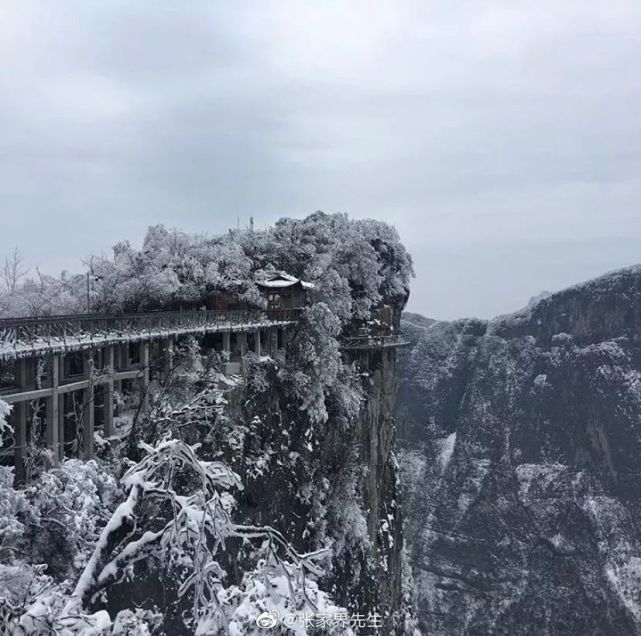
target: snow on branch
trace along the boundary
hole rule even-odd
[[[247,526],[235,524],[230,515],[233,499],[228,491],[243,488],[238,476],[222,462],[200,460],[196,453],[198,445],[191,446],[178,439],[167,437],[152,445],[141,442],[140,447],[146,454],[124,474],[121,481],[127,492],[127,498],[116,509],[103,529],[90,558],[76,585],[73,595],[66,608],[67,615],[80,611],[90,605],[100,591],[130,575],[134,564],[151,556],[182,555],[192,565],[190,573],[180,582],[179,595],[193,594],[193,619],[195,624],[202,620],[224,622],[225,610],[219,600],[225,573],[216,559],[228,539],[235,537],[245,540],[259,540],[266,555],[260,576],[285,576],[292,599],[298,593],[313,611],[317,608],[306,590],[306,575],[322,576],[323,572],[317,562],[328,555],[328,551],[322,550],[300,555],[278,531],[268,526]],[[150,505],[157,512],[155,528],[148,517]],[[164,524],[157,528],[159,518]]]

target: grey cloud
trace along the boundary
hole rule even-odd
[[[489,316],[524,304],[530,296],[638,259],[633,245],[641,238],[640,182],[641,8],[632,0],[610,3],[544,0],[527,6],[508,2],[292,2],[206,3],[144,2],[5,2],[0,13],[0,205],[0,256],[19,244],[30,262],[48,270],[80,267],[81,258],[126,237],[138,242],[149,223],[162,222],[189,230],[218,232],[254,216],[258,224],[322,209],[384,219],[394,223],[418,259],[411,307],[437,317],[453,317],[461,313]]]

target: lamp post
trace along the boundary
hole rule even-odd
[[[87,271],[86,276],[86,312],[90,314],[90,300],[91,282],[101,281],[104,277],[97,275],[95,275]]]

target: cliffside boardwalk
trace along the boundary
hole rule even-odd
[[[213,311],[181,311],[142,313],[127,315],[82,315],[0,320],[0,398],[13,406],[14,444],[12,451],[15,461],[17,484],[25,480],[24,454],[34,420],[38,421],[55,462],[74,452],[87,460],[94,455],[94,430],[101,427],[105,438],[114,434],[114,391],[121,393],[125,382],[131,391],[138,391],[141,401],[146,398],[152,372],[162,376],[171,370],[174,342],[184,336],[214,334],[214,347],[224,353],[224,372],[229,375],[240,373],[243,356],[250,350],[257,354],[272,354],[285,343],[285,331],[298,321],[299,309],[288,309]],[[79,420],[72,425],[68,424],[69,419]]]
[[[212,632],[226,627],[244,633],[256,627],[255,611],[275,606],[298,611],[333,608],[368,617],[386,634],[403,635],[411,618],[404,591],[402,501],[394,450],[397,348],[408,344],[400,330],[400,314],[408,299],[412,262],[393,229],[384,224],[316,213],[306,220],[282,220],[267,231],[207,238],[151,227],[139,250],[124,242],[114,247],[114,256],[90,260],[90,280],[97,279],[88,296],[81,275],[31,281],[0,300],[0,386],[2,484],[9,500],[30,506],[25,533],[3,543],[22,580],[31,581],[45,563],[54,586],[27,599],[17,580],[12,623],[40,620],[40,607],[52,607],[52,626],[109,621],[129,628],[132,619],[168,633]],[[229,536],[220,520],[248,528],[252,546],[234,540],[219,570],[207,569],[223,545],[216,536]],[[336,548],[322,552],[332,561],[319,579],[293,575],[303,556],[327,545]],[[200,609],[225,594],[230,600],[214,624]],[[265,558],[265,532],[278,540],[278,554]],[[256,598],[254,581],[272,581],[280,590],[275,598],[271,584]],[[168,564],[166,568],[129,566],[142,559]],[[207,535],[190,533],[194,519],[207,525]],[[27,515],[15,506],[7,512],[10,523]],[[142,604],[159,612],[132,616]],[[215,484],[196,478],[211,469]],[[8,317],[50,314],[44,319]],[[73,590],[65,581],[77,579]]]
[[[98,427],[106,438],[114,434],[114,391],[122,394],[125,383],[130,392],[138,392],[140,400],[145,401],[153,369],[160,380],[171,371],[175,340],[185,336],[214,334],[218,337],[214,346],[224,354],[223,372],[228,375],[241,374],[243,356],[248,352],[272,355],[286,343],[286,330],[299,322],[301,307],[282,308],[273,306],[265,311],[249,310],[212,311],[167,311],[121,315],[92,314],[0,320],[0,399],[13,406],[14,445],[3,454],[13,453],[17,483],[25,482],[25,453],[34,419],[40,423],[41,432],[56,462],[73,453],[88,460],[94,455],[94,432]],[[341,341],[344,350],[369,350],[403,346],[409,344],[402,334],[376,332],[347,336]]]

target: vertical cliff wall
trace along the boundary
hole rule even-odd
[[[396,349],[390,348],[363,352],[353,357],[362,374],[366,398],[359,416],[360,455],[364,467],[362,489],[372,561],[369,581],[364,582],[366,587],[373,587],[375,603],[380,613],[386,616],[386,628],[389,633],[402,633],[401,604],[401,558],[403,543],[398,468],[395,453],[396,430],[395,413],[397,384],[396,367]]]
[[[520,313],[491,321],[465,320],[437,324],[409,315],[404,326],[413,333],[415,344],[400,361],[401,383],[399,402],[403,475],[409,514],[406,528],[416,589],[416,605],[422,631],[431,634],[641,634],[641,506],[641,272],[638,268],[619,272],[552,296]]]
[[[228,407],[218,420],[209,440],[212,449],[244,477],[244,491],[238,495],[238,514],[245,523],[258,524],[268,523],[280,531],[302,552],[329,546],[333,554],[321,586],[353,614],[379,614],[382,622],[380,633],[403,635],[410,608],[403,603],[401,558],[403,542],[398,470],[395,452],[396,353],[393,348],[341,353],[342,363],[338,381],[327,388],[326,403],[328,414],[326,422],[317,423],[300,406],[291,373],[300,370],[300,363],[290,359],[309,335],[304,324],[292,337],[292,348],[273,359],[250,358],[247,381],[233,389],[228,396]],[[240,577],[245,566],[241,549],[227,566]]]

